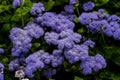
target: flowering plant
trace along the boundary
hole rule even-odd
[[[119,9],[120,1],[116,5],[116,0],[111,1],[107,0],[84,0],[86,1],[78,0],[21,0],[12,0],[8,1],[1,1],[0,10],[0,25],[1,23],[0,32],[0,51],[1,55],[0,56],[1,60],[0,65],[0,80],[69,80],[105,80],[103,79],[112,80],[119,80],[119,69],[115,69],[120,67],[120,43],[119,45],[120,39],[120,19],[119,14],[116,10],[113,14],[113,9],[117,10]],[[115,5],[112,10],[110,4]]]

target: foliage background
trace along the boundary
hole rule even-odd
[[[99,72],[91,74],[92,75],[85,76],[81,74],[81,70],[78,63],[72,64],[73,65],[66,63],[68,62],[64,62],[62,66],[59,68],[57,69],[59,70],[56,76],[53,76],[57,79],[55,80],[120,80],[120,41],[116,41],[111,38],[109,38],[100,34],[94,34],[94,35],[88,32],[86,28],[78,23],[76,19],[75,20],[76,26],[75,31],[85,36],[85,38],[91,38],[94,42],[95,40],[96,44],[95,48],[90,50],[90,55],[95,55],[96,52],[100,52],[105,58],[107,62],[107,68],[104,69],[99,71]],[[46,11],[53,11],[57,13],[58,13],[62,10],[63,10],[64,5],[69,3],[67,2],[70,0],[25,0],[25,4],[23,7],[23,9],[19,8],[15,9],[12,7],[12,1],[14,0],[0,0],[0,47],[4,48],[5,50],[5,54],[1,54],[0,57],[0,62],[4,64],[6,68],[4,72],[5,78],[5,80],[18,80],[18,79],[14,77],[14,72],[12,72],[8,71],[8,65],[11,60],[13,60],[13,57],[11,57],[11,52],[12,44],[9,39],[9,35],[10,29],[17,26],[23,28],[27,22],[32,21],[34,16],[31,16],[29,12],[34,2],[39,2],[39,1],[43,2]],[[79,12],[81,13],[83,12],[82,7],[81,7],[84,2],[91,1],[95,2],[96,6],[94,9],[95,10],[102,8],[106,10],[106,13],[113,14],[120,16],[120,1],[118,0],[78,0],[80,1],[79,8]],[[35,77],[32,79],[29,80],[47,80],[42,74],[42,70],[38,70],[35,74]],[[32,47],[30,51],[33,52],[39,47],[38,45],[44,44],[42,43],[34,43],[34,42],[38,40],[33,40],[33,48]],[[50,48],[44,45],[44,46],[41,46],[41,48],[46,49]],[[22,24],[22,17],[24,21],[24,24]],[[22,11],[22,16],[21,14]],[[77,12],[76,13],[77,15]]]

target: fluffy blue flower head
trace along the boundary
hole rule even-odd
[[[95,6],[95,4],[94,3],[89,1],[89,2],[83,4],[83,7],[84,11],[88,11],[92,10]]]
[[[3,54],[4,53],[4,49],[2,48],[0,48],[0,53]]]
[[[64,8],[65,12],[69,13],[73,13],[74,11],[74,6],[72,5],[66,5]]]
[[[73,4],[72,5],[78,2],[78,0],[70,0],[69,3],[69,4]]]
[[[38,3],[34,3],[30,12],[33,16],[34,15],[41,14],[43,10],[44,12],[45,9],[42,3],[40,2]]]
[[[14,0],[12,5],[13,5],[14,8],[18,8],[16,7],[20,6],[20,3],[21,1],[23,6],[25,0],[20,0],[22,1],[18,0]]]
[[[0,80],[4,80],[4,76],[1,72],[0,75]]]

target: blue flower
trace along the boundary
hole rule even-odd
[[[65,5],[64,10],[66,11],[64,12],[73,13],[74,11],[74,6],[72,5]]]
[[[13,7],[16,8],[19,6],[20,6],[20,0],[14,0],[13,3]],[[25,0],[21,0],[23,6]]]
[[[78,2],[78,0],[69,0],[69,4],[73,5],[74,4]]]
[[[4,53],[4,49],[2,48],[0,48],[0,53],[3,54]]]
[[[89,2],[83,4],[83,7],[84,11],[88,11],[92,10],[95,6],[95,4],[94,3],[89,1]]]
[[[43,4],[40,2],[36,3],[34,3],[30,12],[32,15],[38,15],[42,14],[42,13],[45,9]]]

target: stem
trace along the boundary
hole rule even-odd
[[[101,31],[100,29],[101,33],[101,34],[104,44],[105,42],[103,31],[101,27]]]
[[[80,4],[79,3],[79,2],[74,5],[75,6],[75,10],[77,11],[78,17],[80,15],[79,8],[78,8]]]
[[[75,6],[78,16],[80,15],[79,10],[77,5],[76,8]]]
[[[24,23],[23,12],[23,2],[24,1],[20,0],[20,4],[21,12],[21,17],[22,29],[24,27]]]

